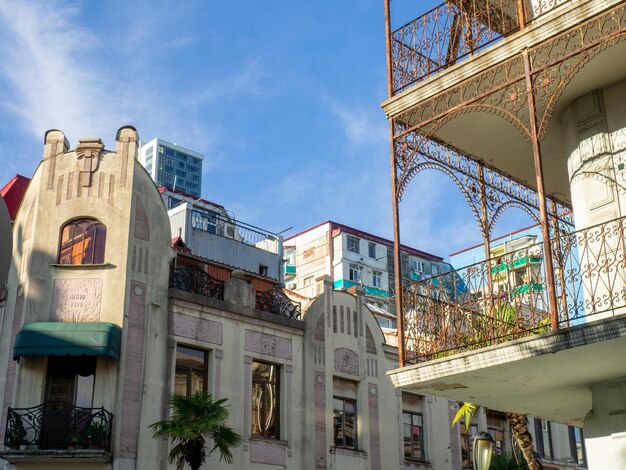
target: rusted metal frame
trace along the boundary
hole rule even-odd
[[[525,11],[524,0],[516,0],[517,5],[517,9],[518,21],[519,30],[522,31],[525,29],[526,24],[526,18]]]
[[[385,0],[384,5],[385,23],[386,45],[386,59],[387,71],[388,93],[388,98],[392,98],[394,91],[393,75],[392,54],[392,40],[390,18],[390,0]]]
[[[461,152],[453,146],[437,139],[432,137],[427,139],[454,153],[462,160],[468,161],[467,166],[469,167],[473,162],[477,167],[481,165],[484,179],[484,170],[486,169],[504,179],[509,180],[534,194],[538,193],[534,189],[530,188],[524,184],[500,172],[482,161],[472,159]],[[418,149],[409,146],[413,153],[421,155],[426,160],[437,162],[464,176],[480,183],[480,178],[479,176],[465,170],[462,166],[456,165],[452,165],[447,161],[445,162],[433,156],[428,152]],[[539,210],[539,206],[512,193],[499,186],[491,184],[487,181],[483,181],[486,187],[504,196],[505,198],[518,203],[533,210]],[[565,223],[571,226],[567,221],[559,218],[558,212],[553,212],[552,216],[557,218],[560,222]],[[483,233],[490,234],[490,230],[488,229]],[[570,208],[561,204],[561,207],[568,209]]]
[[[416,124],[395,135],[394,138],[399,138],[406,134],[424,127],[459,109],[489,96],[496,92],[504,89],[525,78],[523,73],[500,85],[452,107],[442,112]],[[573,51],[563,55],[553,60],[532,68],[532,75],[539,74],[547,69],[579,54],[602,44],[607,40],[607,37],[603,37],[585,44]],[[600,15],[599,14],[585,23],[577,25],[564,32],[554,36],[546,41],[556,41],[561,37],[572,33],[572,31],[598,19]],[[477,73],[458,84],[455,88],[460,89],[464,87],[469,81],[475,79],[477,76],[488,72],[505,63],[501,62],[487,69]],[[528,51],[531,53],[541,48],[546,47],[544,43],[534,47]],[[612,32],[611,37],[623,31],[626,31],[626,26]],[[610,13],[624,7],[621,5],[613,9],[602,13],[603,14]],[[512,57],[507,60],[514,60],[516,57]],[[406,114],[410,109],[402,113]]]
[[[493,289],[493,284],[491,276],[491,261],[490,242],[490,226],[487,209],[487,200],[485,188],[484,173],[484,169],[481,163],[477,162],[478,181],[480,193],[481,211],[481,222],[483,234],[483,242],[485,254],[487,277],[487,288],[488,292],[487,299],[487,309],[492,320],[493,320],[494,314],[492,299],[494,294]],[[491,325],[495,328],[495,322],[491,321]],[[495,336],[495,329],[493,332]]]
[[[394,142],[393,137],[394,119],[389,117],[391,182],[392,188],[392,205],[394,240],[394,266],[396,298],[396,314],[398,338],[398,358],[400,367],[404,367],[405,357],[405,345],[404,336],[405,332],[403,302],[401,261],[400,246],[401,246],[399,224],[399,200],[397,196],[397,173]],[[387,59],[388,85],[388,97],[391,98],[394,92],[393,83],[392,57],[390,27],[390,0],[385,0],[385,25],[387,37],[386,47]]]
[[[554,331],[558,330],[559,325],[554,273],[552,261],[552,251],[549,234],[549,229],[544,184],[541,150],[537,132],[537,122],[535,108],[535,97],[534,95],[528,50],[527,49],[522,52],[524,64],[524,68],[528,102],[533,155],[537,184],[537,190],[539,198],[539,204],[541,227],[543,239],[544,251],[544,256],[550,313],[551,326]]]
[[[552,217],[550,219],[553,225],[554,239],[554,244],[556,255],[555,257],[557,266],[557,276],[562,289],[559,295],[558,294],[560,308],[562,315],[563,327],[569,327],[569,317],[567,309],[566,288],[566,283],[564,273],[565,268],[563,264],[563,260],[564,258],[561,244],[559,222],[558,218]],[[552,212],[555,214],[557,213],[556,203],[553,198],[549,198]]]
[[[446,55],[445,64],[440,66],[443,67],[447,64],[453,65],[452,64],[456,63],[456,55],[457,57],[460,42],[461,30],[460,32],[461,26],[460,15],[459,13],[455,13],[452,25],[450,29],[450,34],[448,46],[448,51]]]
[[[454,14],[453,24],[450,28],[450,40],[445,58],[441,57],[444,61],[442,65],[439,60],[428,59],[431,63],[439,64],[437,68],[430,70],[423,70],[421,74],[412,80],[394,89],[394,93],[403,91],[425,78],[441,70],[453,65],[465,57],[473,55],[477,51],[519,30],[519,24],[515,22],[513,18],[505,14],[502,8],[492,7],[477,9],[475,1],[462,0],[458,1],[448,1],[441,4],[392,32],[393,37],[397,34],[403,35],[403,31],[414,24],[425,23],[424,19],[436,13],[436,17]],[[467,22],[465,40],[467,52],[458,55],[460,34],[453,35],[463,23]],[[473,30],[481,31],[479,27],[474,25],[481,25],[491,33],[483,43],[479,39],[474,45]],[[491,14],[494,9],[500,11],[508,20],[503,17],[494,18]],[[436,10],[446,10],[440,14]],[[452,13],[452,8],[456,8],[456,12]],[[473,15],[467,12],[473,10]],[[459,20],[460,16],[464,19]],[[417,54],[423,57],[423,54]]]
[[[400,367],[405,366],[405,355],[406,351],[405,336],[404,306],[403,299],[402,278],[401,257],[400,246],[401,248],[400,232],[399,209],[399,202],[397,190],[397,172],[394,141],[391,137],[393,132],[393,119],[389,119],[390,147],[390,158],[391,174],[392,196],[392,207],[394,242],[394,264],[395,286],[396,295],[395,295],[398,344],[398,358]]]
[[[518,76],[505,82],[501,85],[493,88],[474,97],[445,110],[438,114],[416,124],[406,129],[399,133],[394,135],[395,139],[400,138],[407,134],[418,130],[434,122],[438,121],[449,114],[468,105],[476,102],[491,95],[495,92],[502,90],[524,79],[524,74],[520,73]],[[461,89],[470,81],[474,79],[479,75],[486,73],[497,67],[497,65],[477,73],[465,80],[455,87],[455,89]],[[401,113],[403,114],[407,114],[414,108],[418,106],[415,106]]]

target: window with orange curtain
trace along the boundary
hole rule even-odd
[[[106,227],[101,223],[94,219],[83,218],[71,221],[64,225],[61,232],[58,263],[75,265],[103,263],[106,240]]]

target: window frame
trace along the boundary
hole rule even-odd
[[[575,463],[581,466],[587,467],[587,461],[585,444],[584,439],[584,433],[583,429],[573,426],[568,426],[568,430],[570,445],[570,453]],[[578,449],[578,443],[579,445],[576,435],[577,430],[578,431],[580,438],[581,451],[579,456]]]
[[[356,263],[349,263],[348,278],[350,281],[355,282],[357,283],[362,282],[363,268],[362,266]],[[352,273],[357,273],[356,275]]]
[[[350,235],[346,235],[346,251],[348,251],[356,254],[360,254],[360,239],[357,237]]]
[[[107,227],[99,220],[92,217],[84,216],[66,221],[60,228],[58,241],[57,262],[60,265],[75,266],[104,264],[106,257],[106,249]],[[93,227],[94,232],[90,239],[93,239],[93,248],[85,247],[86,233]],[[71,230],[71,226],[75,228],[71,238],[69,232],[67,240],[64,240],[64,234],[66,229]],[[78,255],[74,254],[74,247],[82,243],[82,249]],[[76,236],[76,228],[85,223],[87,223],[80,234]],[[85,260],[89,249],[91,252],[90,260]],[[74,262],[76,257],[80,257],[80,262]]]
[[[402,414],[403,440],[403,455],[405,460],[420,462],[425,462],[426,458],[424,444],[424,420],[423,413],[415,411],[403,409]],[[414,443],[412,438],[411,440],[412,432],[409,433],[411,455],[407,457],[405,442],[405,424],[404,420],[406,414],[411,417],[410,431],[413,427],[417,427],[420,429],[419,436],[419,442],[418,442],[420,457],[414,457]],[[419,416],[422,425],[416,426],[412,424],[414,416]]]
[[[358,412],[357,399],[350,398],[338,395],[333,395],[333,446],[337,448],[354,450],[358,450],[358,429],[357,425],[358,417]],[[346,438],[345,427],[346,421],[345,417],[346,415],[346,403],[352,404],[354,409],[353,414],[353,424],[354,424],[352,433],[353,439],[352,445],[346,445]],[[340,446],[337,442],[337,417],[338,419],[337,412],[339,412],[342,418],[341,425],[342,437]],[[342,407],[339,411],[335,404],[336,400],[342,402]]]
[[[181,343],[177,343],[175,348],[174,385],[174,391],[176,387],[176,378],[178,375],[179,371],[185,371],[186,378],[185,389],[185,396],[191,396],[193,373],[193,371],[202,371],[202,391],[208,391],[209,385],[209,350]],[[179,348],[182,348],[203,353],[204,355],[203,368],[185,367],[178,364],[178,354]]]
[[[552,440],[552,430],[550,421],[536,418],[535,417],[534,422],[535,437],[538,457],[549,460],[554,459],[554,448]],[[546,432],[549,441],[546,443],[544,432]],[[548,448],[550,455],[546,455],[546,448]],[[545,431],[544,428],[544,422],[545,424]]]
[[[376,243],[372,242],[368,242],[368,254],[369,258],[376,259]]]
[[[277,364],[257,359],[253,359],[251,365],[251,401],[249,406],[251,406],[250,435],[257,438],[272,440],[280,440],[281,436],[281,384],[281,366]],[[260,433],[255,429],[255,425],[253,417],[255,412],[255,384],[260,384],[273,386],[275,395],[273,408],[269,413],[274,415],[273,421],[274,423],[274,430],[270,432],[270,430],[263,431],[258,425]],[[254,363],[276,368],[275,369],[275,377],[274,381],[260,378],[254,374]],[[259,408],[260,412],[265,416],[262,411],[265,407]]]
[[[372,286],[376,288],[382,289],[382,271],[374,270],[373,269],[372,276]]]

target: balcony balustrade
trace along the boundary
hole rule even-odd
[[[83,408],[61,401],[53,401],[29,408],[8,408],[7,420],[4,444],[7,448],[16,450],[41,451],[87,449],[96,449],[110,453],[112,429],[112,414],[103,408]]]
[[[275,287],[267,291],[257,292],[256,297],[256,309],[295,319],[300,319],[301,313],[301,307],[300,303],[291,301],[281,288]]]
[[[179,268],[170,268],[170,280],[169,287],[193,293],[220,300],[224,300],[224,282],[214,278],[200,268],[195,266],[187,266]]]
[[[552,330],[544,263],[539,263],[543,258],[543,244],[539,243],[504,255],[424,280],[406,284],[403,288],[403,312],[405,328],[404,354],[406,364],[425,361]],[[626,218],[620,218],[577,231],[556,236],[551,239],[557,306],[556,319],[560,329],[626,312]]]
[[[170,280],[169,287],[224,301],[224,282],[216,279],[212,277],[202,269],[196,266],[184,266],[186,267],[170,268]],[[301,314],[301,308],[300,303],[291,301],[281,287],[275,287],[266,291],[256,292],[256,309],[295,319],[299,319]]]
[[[569,2],[565,0],[448,0],[391,33],[391,55],[394,95],[431,76],[482,50],[488,46],[513,33],[555,8]]]

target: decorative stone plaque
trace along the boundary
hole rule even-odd
[[[53,289],[51,316],[51,321],[81,322],[96,321],[100,320],[102,289],[102,279],[55,279]]]
[[[336,371],[341,372],[352,375],[359,375],[358,355],[350,349],[344,348],[338,348],[334,350],[335,362],[334,366]]]
[[[255,352],[285,359],[291,359],[292,355],[292,344],[290,339],[251,330],[246,330],[245,335],[245,350],[251,352]]]

